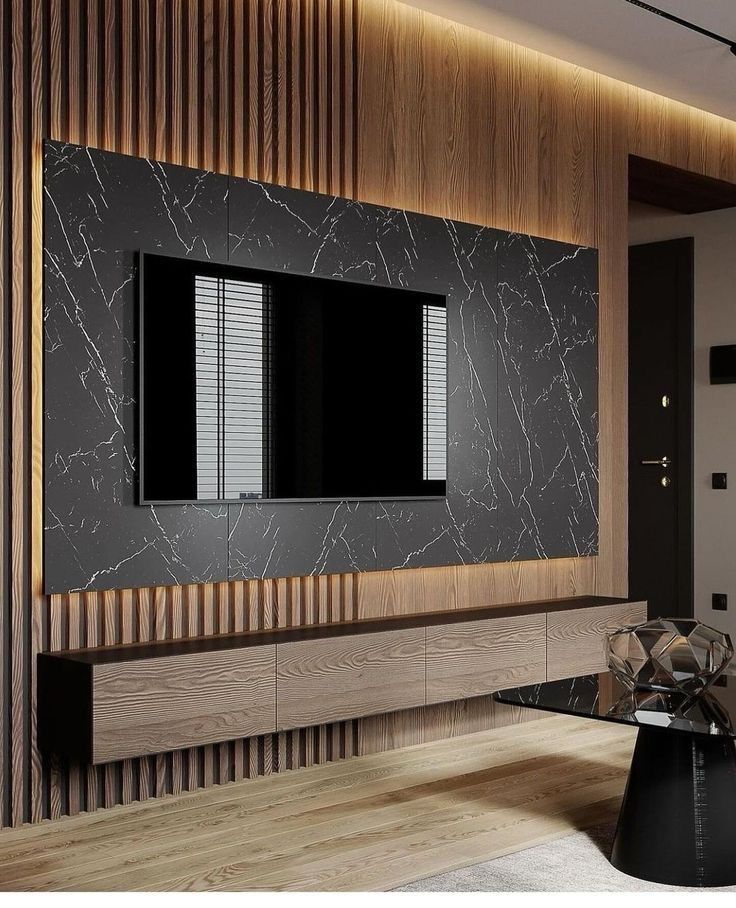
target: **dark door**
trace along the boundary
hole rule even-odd
[[[692,237],[629,247],[629,595],[648,600],[650,617],[693,615],[692,521],[693,255]]]

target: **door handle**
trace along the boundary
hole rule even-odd
[[[639,462],[643,465],[658,465],[666,468],[670,466],[672,462],[671,458],[666,455],[660,459],[643,460]]]

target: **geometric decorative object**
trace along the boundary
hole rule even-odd
[[[619,630],[607,636],[607,658],[610,671],[630,690],[641,689],[653,691],[679,691],[692,694],[704,691],[726,667],[735,652],[729,635],[705,625],[695,619],[662,618]]]

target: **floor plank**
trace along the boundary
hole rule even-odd
[[[561,716],[515,726],[223,786],[0,833],[0,891],[263,890],[383,890],[513,851],[607,820],[615,814],[623,790],[634,741],[632,729]]]

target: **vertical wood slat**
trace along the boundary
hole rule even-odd
[[[185,163],[193,167],[200,167],[200,137],[198,129],[198,124],[201,116],[200,109],[200,30],[199,0],[185,0],[185,10],[187,34],[187,70],[185,120],[187,124],[187,157]]]
[[[133,155],[136,145],[136,119],[137,95],[136,86],[134,81],[137,77],[136,67],[137,63],[134,38],[137,34],[137,22],[135,18],[135,7],[132,0],[120,0],[120,19],[117,32],[117,44],[120,56],[120,77],[119,88],[120,92],[119,109],[119,147],[112,150]]]
[[[49,113],[42,87],[48,69],[43,58],[48,46],[44,42],[44,24],[47,20],[42,1],[34,0],[30,12],[30,87],[29,135],[30,155],[30,230],[28,247],[30,284],[29,327],[29,395],[30,467],[29,486],[30,498],[28,512],[30,518],[29,573],[29,593],[27,603],[31,609],[27,679],[29,695],[28,738],[26,743],[30,768],[30,786],[27,819],[36,823],[50,812],[48,779],[44,779],[43,760],[35,745],[37,728],[37,654],[49,644],[47,601],[43,594],[43,562],[35,555],[43,549],[43,488],[42,359],[39,353],[43,345],[43,277],[41,251],[43,241],[42,198],[42,138],[45,125],[49,122]]]
[[[315,172],[314,189],[319,192],[330,193],[331,177],[331,108],[329,104],[329,80],[325,71],[329,61],[328,46],[329,35],[331,28],[331,18],[328,11],[325,16],[325,9],[330,5],[323,0],[317,0],[315,7],[313,44],[314,59],[313,63],[316,75],[316,83],[313,101],[314,105],[313,112],[315,123],[314,145],[315,149]]]
[[[71,593],[66,598],[67,641],[67,647],[71,649],[80,647],[82,643],[81,636],[81,593]],[[72,764],[68,769],[66,781],[66,796],[67,812],[71,815],[76,815],[83,809],[81,797],[81,784],[82,768],[77,764]]]
[[[119,611],[117,607],[117,597],[115,591],[109,590],[102,594],[102,620],[103,626],[102,643],[107,646],[121,643],[121,629],[119,619]],[[119,802],[122,794],[120,765],[106,765],[103,770],[103,785],[102,800],[103,806],[108,807]]]
[[[242,114],[235,112],[236,117],[241,116],[246,124],[245,131],[246,148],[244,152],[245,176],[257,177],[259,173],[259,162],[264,147],[260,139],[263,118],[260,116],[261,100],[263,93],[259,67],[261,42],[259,40],[259,4],[255,2],[246,2],[244,12],[245,26],[242,81],[244,85],[244,108]]]
[[[135,154],[141,157],[151,157],[155,138],[151,133],[152,109],[155,99],[150,96],[155,87],[155,72],[151,52],[151,19],[152,7],[149,2],[136,4],[137,17],[134,21],[137,32],[136,48],[137,52],[136,72],[137,84],[137,94],[136,109],[137,121]]]
[[[221,172],[232,173],[231,146],[231,136],[233,123],[232,100],[233,81],[232,76],[233,62],[231,58],[233,23],[233,5],[227,0],[218,0],[216,9],[217,15],[217,30],[214,36],[216,52],[215,89],[217,105],[215,121],[218,125],[216,135],[216,160],[215,169]]]
[[[201,154],[199,166],[205,169],[216,170],[216,151],[217,140],[216,133],[220,130],[215,118],[215,65],[214,61],[215,51],[215,0],[201,0],[200,13],[202,51],[199,58],[201,87],[201,107],[199,127],[200,134],[199,138]]]
[[[277,137],[273,129],[274,91],[273,48],[273,26],[272,3],[268,0],[258,0],[255,26],[257,38],[256,60],[257,64],[257,84],[261,89],[253,93],[258,103],[257,111],[259,130],[256,152],[258,166],[257,175],[259,179],[272,182],[274,178],[274,149],[277,145]]]
[[[312,34],[314,29],[314,4],[308,1],[300,3],[300,27],[297,48],[299,59],[299,132],[300,144],[299,167],[299,185],[305,189],[314,190],[315,186],[314,173],[314,135],[318,127],[316,104],[314,89],[316,80],[313,74],[314,69],[313,42]]]
[[[100,645],[99,632],[100,617],[99,612],[99,594],[93,591],[82,594],[82,645],[86,647],[96,647]],[[98,783],[98,768],[94,766],[83,766],[84,782],[83,809],[90,811],[97,809],[99,796]]]
[[[68,15],[65,24],[65,43],[62,49],[66,54],[66,69],[68,81],[68,89],[65,100],[65,106],[68,122],[66,130],[68,141],[80,144],[84,143],[83,117],[84,113],[84,94],[82,70],[84,43],[81,39],[82,16],[81,7],[82,0],[69,0],[67,8]]]
[[[120,643],[131,643],[134,639],[134,616],[133,593],[130,589],[121,592],[118,597],[119,605]],[[120,767],[121,779],[121,800],[123,804],[131,803],[135,798],[135,772],[132,760],[125,760]]]
[[[167,21],[168,2],[164,0],[156,0],[152,16],[152,45],[154,52],[153,73],[154,77],[153,130],[152,157],[159,160],[170,160],[172,147],[171,134],[173,130],[171,120],[171,111],[175,105],[169,105],[169,95],[173,87],[170,83],[170,67],[174,62],[169,60],[169,45],[173,36]]]
[[[164,640],[171,636],[167,632],[166,614],[167,610],[167,601],[169,594],[169,587],[157,587],[154,592],[153,601],[153,640]],[[155,796],[159,797],[167,793],[167,771],[171,758],[171,754],[159,754],[151,761],[155,768],[155,776],[153,785]]]
[[[273,92],[272,101],[274,109],[273,128],[277,139],[274,145],[274,157],[272,169],[272,180],[282,185],[288,183],[288,164],[290,152],[290,112],[289,107],[290,87],[290,74],[289,59],[292,53],[291,38],[289,32],[290,20],[285,0],[272,0],[272,52]]]
[[[49,32],[48,37],[48,62],[49,72],[56,74],[56,79],[49,79],[49,84],[46,88],[49,97],[50,115],[50,127],[51,133],[61,139],[65,139],[65,125],[63,121],[63,81],[61,74],[63,70],[62,65],[63,42],[62,33],[62,16],[64,9],[62,4],[51,4],[48,11],[47,27]]]
[[[86,97],[85,126],[85,143],[97,147],[100,143],[101,135],[98,131],[100,111],[102,100],[99,68],[101,63],[100,52],[104,50],[104,45],[99,42],[98,4],[97,0],[88,0],[84,8],[84,19],[81,24],[83,32],[82,38],[85,47],[86,77],[85,93]]]
[[[32,139],[28,117],[31,92],[29,50],[29,6],[16,0],[9,7],[8,39],[11,56],[9,68],[11,96],[8,139],[12,169],[8,176],[10,244],[9,274],[2,276],[11,292],[8,319],[2,328],[9,338],[9,386],[6,391],[9,417],[10,484],[9,488],[10,516],[8,531],[9,583],[5,593],[10,601],[6,615],[6,633],[10,636],[4,656],[10,663],[9,683],[6,687],[6,697],[10,697],[9,728],[10,742],[4,754],[6,786],[9,794],[9,821],[16,826],[28,817],[28,777],[27,752],[29,748],[25,720],[29,707],[26,641],[29,621],[28,546],[26,521],[28,517],[29,447],[28,300],[31,294],[27,272],[31,233],[31,214],[27,209],[32,169]]]
[[[229,47],[229,71],[228,76],[231,88],[229,127],[230,127],[229,166],[228,172],[233,176],[242,177],[244,173],[245,147],[247,127],[246,113],[247,109],[247,90],[246,83],[247,61],[246,47],[247,33],[245,15],[240,4],[229,7],[230,16],[228,29]]]
[[[6,555],[11,522],[9,470],[11,459],[10,402],[8,374],[11,351],[9,333],[7,329],[13,300],[10,279],[11,200],[6,189],[10,185],[11,163],[4,136],[0,148],[0,408],[0,480],[2,484],[0,499],[0,780],[0,828],[11,823],[11,811],[9,807],[9,795],[11,776],[9,755],[10,741],[6,706],[10,701],[11,689],[7,682],[7,667],[10,663],[10,625],[7,612],[7,604],[10,600],[10,566]],[[10,47],[11,11],[7,3],[1,3],[0,11],[0,122],[6,123],[10,112],[11,84],[8,74],[11,70],[12,54]]]
[[[184,31],[185,19],[183,13],[183,0],[171,0],[163,5],[168,9],[168,28],[164,35],[167,45],[169,57],[169,88],[168,92],[169,126],[166,137],[169,145],[169,153],[171,161],[178,164],[184,164],[184,125],[186,121],[184,103],[186,63],[184,52]],[[157,102],[157,116],[160,116],[160,108]]]

